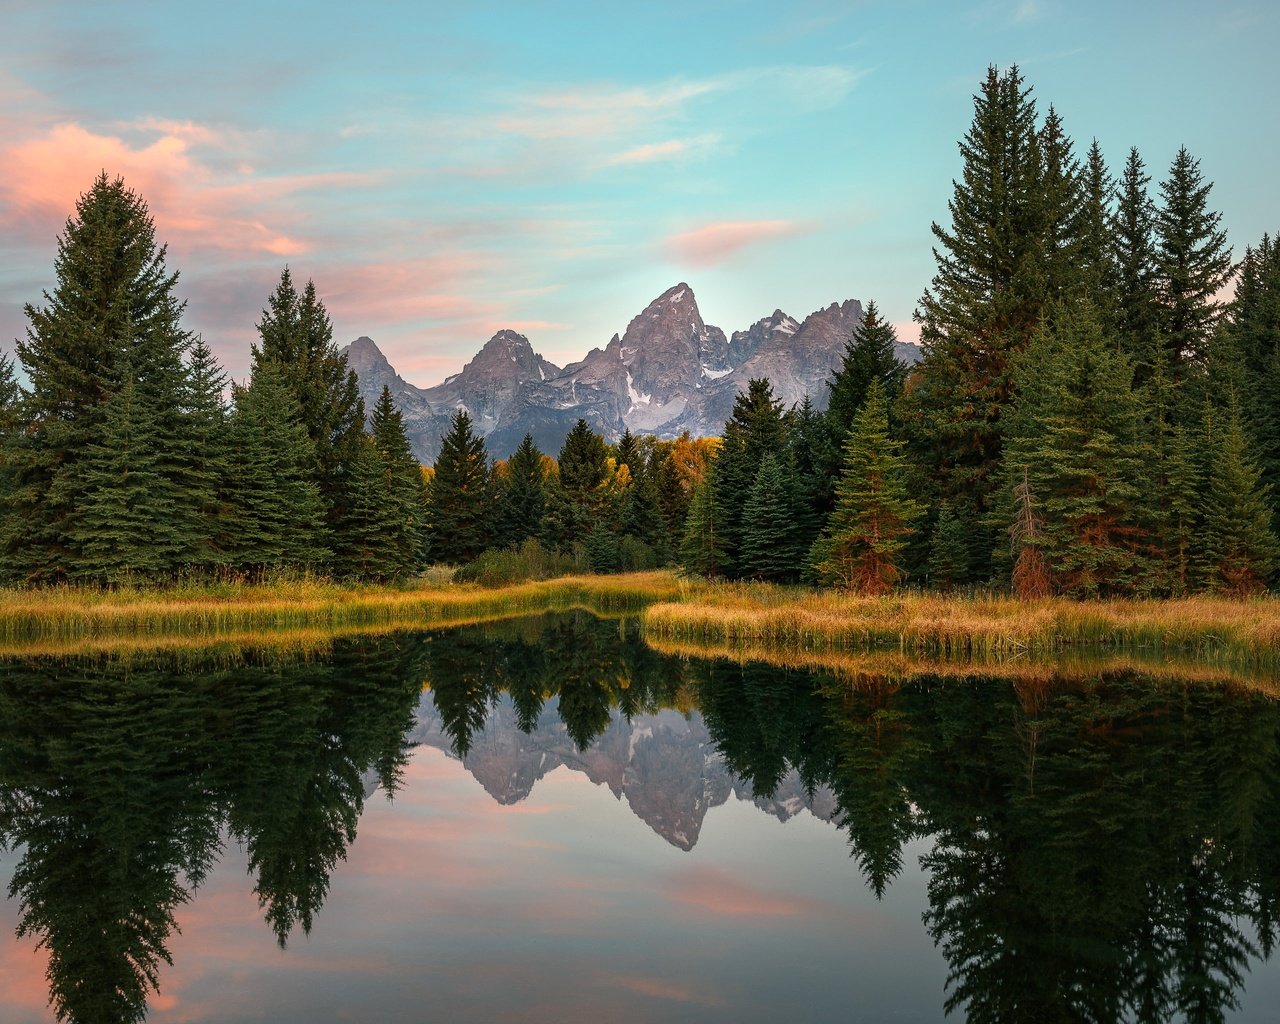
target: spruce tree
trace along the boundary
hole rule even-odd
[[[346,498],[336,527],[343,540],[340,550],[334,554],[332,565],[335,576],[346,579],[384,581],[406,575],[412,563],[413,544],[402,535],[412,520],[413,511],[401,507],[393,488],[396,482],[389,474],[377,442],[370,436],[358,446],[350,465],[351,479],[345,484]]]
[[[949,591],[968,581],[969,569],[969,555],[962,525],[953,512],[949,502],[944,501],[940,505],[932,533],[927,569],[929,587],[942,591]]]
[[[880,381],[874,381],[844,445],[844,461],[836,492],[836,507],[823,534],[809,555],[818,581],[867,594],[882,594],[891,591],[902,577],[901,556],[908,536],[914,532],[914,523],[923,513],[923,505],[908,496],[905,459],[901,443],[890,437],[886,399]]]
[[[1257,593],[1264,589],[1280,555],[1280,547],[1272,530],[1273,509],[1270,489],[1261,480],[1261,472],[1249,456],[1239,403],[1233,394],[1230,398],[1225,426],[1209,443],[1208,489],[1205,497],[1203,575],[1209,589],[1239,596]]]
[[[427,522],[430,552],[433,561],[461,565],[472,560],[488,547],[491,526],[490,503],[491,493],[486,446],[483,438],[474,433],[469,413],[460,408],[455,412],[448,432],[442,437],[441,447],[427,491]]]
[[[846,344],[841,363],[828,382],[829,394],[827,417],[837,456],[873,381],[880,380],[891,409],[901,392],[908,366],[895,355],[896,334],[892,325],[882,318],[876,302],[868,302],[862,321]]]
[[[1113,256],[1112,209],[1116,190],[1096,137],[1092,142],[1080,175],[1081,205],[1077,231],[1077,267],[1081,280],[1081,293],[1109,316],[1115,316],[1118,291],[1118,272]]]
[[[608,454],[603,438],[594,432],[583,419],[579,419],[567,436],[558,458],[559,480],[562,488],[577,499],[584,501],[605,479]]]
[[[1280,245],[1265,233],[1258,245],[1246,247],[1238,272],[1234,297],[1227,309],[1225,326],[1243,363],[1244,380],[1239,394],[1246,430],[1258,445],[1257,460],[1264,482],[1274,488],[1280,485]]]
[[[281,568],[308,568],[324,563],[332,554],[324,544],[324,505],[316,482],[315,454],[294,395],[274,363],[264,362],[254,369],[248,387],[236,390],[235,407],[229,426],[231,486],[227,489],[231,510],[227,518],[228,534],[221,544],[237,566],[253,574]]]
[[[388,575],[397,578],[412,575],[422,567],[426,553],[426,492],[421,467],[413,453],[405,432],[402,414],[395,406],[388,387],[384,386],[371,418],[372,437],[381,468],[383,501],[388,511],[387,525],[394,566]]]
[[[13,361],[5,353],[0,353],[0,538],[7,532],[5,521],[10,512],[8,507],[14,491],[13,462],[23,433],[21,429],[24,394],[16,379]]]
[[[808,548],[804,545],[797,505],[797,487],[795,477],[786,461],[774,453],[767,453],[761,463],[755,479],[743,505],[742,518],[742,542],[739,568],[742,575],[774,582],[795,581]]]
[[[227,556],[218,546],[217,538],[226,535],[227,493],[230,484],[230,444],[228,411],[226,403],[228,379],[205,340],[197,335],[190,350],[186,406],[193,456],[190,464],[191,500],[198,516],[195,562],[206,565],[226,564]]]
[[[1176,373],[1185,377],[1185,365],[1202,363],[1221,309],[1214,297],[1231,276],[1232,266],[1225,233],[1219,226],[1222,215],[1209,209],[1208,200],[1213,183],[1203,180],[1198,161],[1182,146],[1175,157],[1167,179],[1160,186],[1162,202],[1155,215],[1155,263],[1158,300],[1158,323],[1164,345],[1172,356]]]
[[[175,295],[178,275],[166,269],[166,248],[156,244],[154,225],[143,200],[120,179],[110,180],[104,172],[81,197],[58,242],[55,289],[44,293],[44,306],[26,305],[29,328],[16,348],[31,387],[25,415],[28,425],[24,438],[11,451],[14,489],[10,497],[0,553],[5,574],[12,578],[46,581],[64,580],[81,569],[81,553],[72,534],[90,474],[83,462],[93,443],[101,439],[106,404],[125,384],[125,365],[157,422],[158,458],[155,487],[183,521],[175,526],[186,543],[196,540],[187,517],[186,470],[192,446],[182,429],[183,354],[190,340],[180,323],[183,305]],[[168,572],[194,555],[190,549],[165,551]]]
[[[1117,207],[1112,222],[1112,254],[1116,275],[1116,330],[1118,342],[1134,363],[1138,382],[1144,382],[1152,370],[1158,345],[1158,296],[1156,282],[1156,261],[1154,227],[1155,211],[1149,192],[1150,178],[1137,148],[1131,148],[1117,192]]]
[[[716,479],[718,463],[713,462],[703,479],[694,486],[680,546],[680,561],[686,572],[715,579],[725,575],[729,564],[722,530],[725,514],[718,497],[720,492]]]
[[[980,533],[998,483],[1004,421],[1016,388],[1010,362],[1024,349],[1042,319],[1047,294],[1055,293],[1062,283],[1047,278],[1045,225],[1062,202],[1049,203],[1044,193],[1041,149],[1034,102],[1016,66],[1002,75],[992,66],[975,101],[974,119],[960,146],[964,166],[950,203],[951,226],[933,225],[937,271],[917,310],[925,356],[900,409],[915,450],[941,497],[951,498],[955,513],[966,518],[966,530]],[[976,546],[991,550],[994,537]]]
[[[154,415],[139,395],[131,375],[103,406],[99,438],[88,446],[82,463],[84,470],[83,488],[69,534],[78,554],[72,577],[111,585],[148,582],[170,567],[175,540],[171,525],[175,517],[172,496],[161,485],[156,442],[158,430]]]
[[[731,576],[741,574],[742,526],[742,503],[752,486],[765,454],[780,452],[787,443],[781,403],[775,400],[771,386],[766,379],[751,379],[747,391],[737,395],[730,420],[726,422],[721,446],[715,465],[713,502],[720,514],[716,538],[725,559],[722,569]]]
[[[509,547],[518,546],[527,539],[540,537],[548,499],[548,476],[545,457],[535,444],[531,434],[526,434],[518,448],[506,464],[506,471],[499,491],[495,540],[496,546]]]
[[[267,362],[274,363],[301,410],[302,421],[315,452],[316,478],[325,511],[326,534],[323,540],[341,557],[343,540],[332,531],[345,512],[347,481],[351,479],[351,464],[364,440],[365,412],[355,375],[333,341],[332,324],[311,280],[299,295],[287,266],[258,323],[259,342],[252,347],[254,369]]]
[[[1086,210],[1081,169],[1073,151],[1073,144],[1054,108],[1050,106],[1037,138],[1040,160],[1039,187],[1032,200],[1030,226],[1041,238],[1039,261],[1043,278],[1042,293],[1044,301],[1067,300],[1087,290],[1088,282],[1083,263],[1083,229]]]
[[[1026,515],[1016,488],[1027,486],[1044,524],[1037,545],[1057,589],[1077,597],[1123,593],[1131,589],[1142,566],[1138,481],[1141,469],[1138,420],[1132,388],[1133,367],[1106,334],[1095,310],[1083,301],[1061,309],[1021,360],[1021,371],[1030,384],[1018,402],[1017,429],[1008,444],[1005,469],[1010,493],[1006,525],[1015,524]]]
[[[801,558],[797,561],[803,571],[804,556],[817,538],[833,506],[836,456],[837,446],[833,443],[826,416],[815,409],[807,394],[801,403],[790,411],[787,418],[789,471],[794,478],[794,502],[798,550]]]

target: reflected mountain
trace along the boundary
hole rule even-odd
[[[851,875],[828,880],[845,887],[857,872],[875,896],[890,900],[910,842],[926,840],[924,926],[948,964],[944,1007],[974,1021],[1225,1021],[1237,1006],[1249,972],[1271,956],[1280,928],[1280,704],[1246,687],[1160,683],[1128,669],[1056,680],[1044,673],[1020,680],[857,677],[661,655],[646,646],[633,624],[579,614],[547,616],[435,633],[343,640],[311,659],[249,652],[213,663],[111,657],[9,660],[0,665],[0,850],[16,859],[9,893],[19,902],[19,930],[49,950],[49,997],[60,1020],[140,1022],[167,963],[175,921],[231,840],[244,846],[263,918],[280,943],[312,928],[374,788],[395,792],[414,743],[447,751],[502,805],[518,804],[549,772],[566,767],[608,790],[670,844],[693,851],[709,810],[732,799],[748,801],[784,822],[805,811],[830,823],[852,854]]]

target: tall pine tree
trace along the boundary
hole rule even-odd
[[[254,369],[267,362],[274,363],[301,410],[301,418],[315,452],[316,478],[324,509],[327,534],[322,541],[342,558],[344,539],[335,532],[338,521],[346,514],[347,482],[353,479],[351,468],[364,437],[365,411],[355,375],[333,341],[332,324],[311,280],[299,294],[286,266],[258,325],[259,341],[253,347]]]
[[[441,447],[427,491],[427,522],[430,554],[433,561],[461,565],[475,558],[489,545],[491,528],[489,467],[484,439],[474,433],[469,413],[459,408],[453,416],[449,431],[442,437]]]
[[[193,447],[181,416],[185,384],[182,357],[190,341],[180,322],[184,306],[175,295],[178,275],[166,268],[166,249],[156,243],[154,225],[144,201],[119,178],[112,180],[103,172],[77,201],[76,209],[59,238],[54,291],[44,293],[44,306],[26,305],[29,328],[16,348],[31,387],[24,415],[27,425],[22,441],[10,450],[13,483],[0,541],[0,565],[9,578],[48,582],[76,576],[85,565],[75,526],[92,471],[85,460],[103,452],[89,447],[101,439],[108,401],[131,379],[156,422],[158,444],[155,487],[158,497],[174,509],[177,545],[165,545],[163,571],[170,572],[195,557],[194,513],[189,470]]]
[[[874,381],[844,445],[844,463],[836,491],[836,507],[824,532],[809,555],[817,580],[869,595],[890,592],[902,577],[901,556],[906,543],[925,507],[908,495],[903,444],[890,437],[887,405],[880,381]]]
[[[1176,374],[1185,376],[1184,366],[1203,363],[1210,338],[1220,315],[1220,305],[1214,297],[1231,277],[1232,265],[1225,233],[1220,227],[1221,215],[1207,205],[1213,183],[1203,180],[1198,161],[1182,146],[1172,162],[1168,178],[1160,186],[1162,202],[1155,215],[1155,264],[1158,301],[1158,322],[1164,345],[1171,354]]]

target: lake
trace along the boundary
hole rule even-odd
[[[1184,683],[1124,666],[942,676],[897,670],[819,671],[660,653],[646,645],[635,623],[582,613],[541,616],[445,631],[345,638],[313,646],[6,659],[0,669],[0,876],[11,894],[0,910],[0,1020],[201,1022],[906,1021],[1275,1021],[1280,977],[1271,952],[1280,929],[1280,703],[1250,684]]]

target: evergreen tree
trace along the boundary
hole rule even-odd
[[[583,419],[579,419],[567,436],[558,459],[560,485],[565,491],[579,500],[586,501],[587,496],[597,489],[605,479],[608,455],[603,438],[594,432]]]
[[[181,431],[182,354],[190,341],[180,322],[183,306],[174,293],[178,278],[165,267],[166,249],[156,244],[154,226],[144,201],[119,179],[111,180],[103,172],[77,201],[76,210],[59,238],[54,291],[44,293],[45,306],[25,306],[29,327],[16,349],[30,383],[25,436],[10,450],[13,481],[2,546],[4,572],[12,578],[46,581],[64,579],[81,569],[81,554],[72,535],[90,475],[83,463],[92,443],[101,439],[106,402],[122,388],[127,363],[139,394],[151,408],[164,449],[158,452],[154,485],[182,520],[175,528],[185,543],[196,541],[185,514],[191,500],[184,474],[192,447]],[[167,549],[166,572],[193,555],[191,550]]]
[[[254,370],[266,362],[274,362],[300,408],[302,420],[315,452],[316,479],[322,498],[328,535],[323,539],[341,558],[344,541],[332,531],[345,512],[347,481],[351,479],[351,464],[358,456],[364,433],[365,411],[355,375],[333,341],[332,324],[311,280],[299,295],[286,266],[257,327],[260,341],[252,347]]]
[[[969,568],[969,555],[962,525],[953,512],[949,502],[943,501],[939,507],[933,530],[927,567],[928,581],[932,588],[943,591],[949,591],[968,580]]]
[[[454,564],[466,563],[477,557],[488,545],[490,530],[490,481],[486,447],[483,438],[473,432],[470,416],[461,408],[455,412],[448,432],[442,437],[441,447],[427,491],[427,519],[430,551],[433,561]]]
[[[797,546],[800,558],[796,561],[803,573],[805,555],[816,540],[834,504],[835,450],[826,416],[815,409],[807,394],[800,405],[792,409],[787,418],[789,464],[787,468],[794,481],[793,505],[796,519]]]
[[[227,536],[222,545],[236,565],[253,573],[285,567],[303,568],[317,565],[328,559],[331,553],[324,545],[324,509],[315,477],[315,455],[295,398],[274,363],[264,362],[254,370],[248,387],[236,390],[234,412],[229,425],[231,485],[228,490],[231,505]]]
[[[1053,206],[1044,195],[1041,150],[1034,103],[1017,67],[1002,75],[992,66],[975,101],[974,120],[960,147],[964,163],[961,179],[954,183],[949,229],[934,223],[936,272],[917,309],[925,355],[901,409],[915,449],[942,497],[948,497],[970,531],[980,532],[998,481],[1004,419],[1016,388],[1010,362],[1027,344],[1042,319],[1046,295],[1056,293],[1061,283],[1046,278],[1045,229]]]
[[[742,527],[742,502],[750,491],[765,455],[783,450],[786,440],[781,404],[774,399],[771,386],[766,379],[751,379],[746,392],[737,394],[731,417],[726,423],[713,481],[715,492],[712,498],[719,520],[716,542],[725,559],[724,570],[730,575],[741,575]]]
[[[617,463],[619,467],[626,465],[633,480],[638,480],[644,471],[644,461],[641,455],[639,440],[632,433],[629,428],[624,428],[624,431],[618,443],[616,451]]]
[[[681,564],[686,571],[714,579],[725,575],[729,565],[723,534],[724,510],[719,501],[720,489],[717,484],[718,463],[713,462],[704,479],[695,485],[690,503],[680,547]]]
[[[1180,393],[1182,387],[1173,377],[1170,354],[1158,346],[1149,353],[1154,361],[1147,364],[1148,377],[1135,394],[1142,417],[1139,474],[1136,481],[1140,496],[1136,506],[1138,521],[1146,537],[1149,570],[1142,590],[1152,593],[1187,594],[1194,585],[1199,549],[1202,475],[1198,431],[1181,419],[1185,402]]]
[[[226,402],[228,378],[202,337],[196,336],[190,350],[186,407],[193,449],[190,470],[198,516],[196,562],[208,565],[225,563],[227,554],[218,548],[216,539],[226,535],[227,490],[230,485],[230,446],[228,412]]]
[[[413,453],[405,432],[402,414],[395,406],[388,388],[384,386],[371,418],[372,439],[380,462],[383,500],[388,513],[386,526],[394,556],[390,577],[400,578],[417,572],[422,566],[426,552],[426,492],[421,467]]]
[[[1112,257],[1116,271],[1116,332],[1119,343],[1135,364],[1137,381],[1145,381],[1153,366],[1158,345],[1158,302],[1154,229],[1155,212],[1148,190],[1150,177],[1136,148],[1131,148],[1118,189],[1117,208],[1112,221]]]
[[[161,485],[157,467],[156,422],[130,376],[104,406],[99,439],[88,445],[83,462],[85,474],[83,490],[69,536],[79,553],[73,575],[77,578],[112,584],[143,582],[157,576],[171,565],[174,539],[171,525],[175,517],[172,497]]]
[[[1112,209],[1116,187],[1111,178],[1099,144],[1095,137],[1091,145],[1080,177],[1081,207],[1077,230],[1077,268],[1081,278],[1081,293],[1110,316],[1114,316],[1118,292],[1118,272],[1113,256]]]
[[[803,537],[797,506],[797,488],[795,478],[786,461],[773,453],[766,453],[744,503],[742,515],[742,543],[739,569],[742,575],[777,582],[792,581],[796,579],[807,548],[802,547]]]
[[[22,422],[24,394],[15,376],[13,362],[6,354],[0,353],[0,537],[6,532],[5,520],[9,514],[9,503],[14,493],[13,464],[22,436]]]
[[[1220,311],[1214,297],[1231,276],[1232,266],[1225,232],[1219,228],[1222,214],[1209,210],[1208,199],[1213,183],[1204,181],[1197,161],[1184,147],[1180,148],[1171,166],[1168,179],[1160,185],[1162,203],[1155,216],[1155,259],[1159,325],[1164,344],[1173,357],[1176,372],[1184,376],[1183,365],[1202,362]]]
[[[1275,567],[1280,550],[1271,527],[1273,513],[1270,488],[1262,483],[1260,471],[1249,456],[1238,400],[1231,396],[1226,426],[1217,437],[1211,437],[1206,449],[1211,452],[1204,516],[1204,577],[1209,588],[1237,595],[1248,595],[1262,590]]]
[[[862,321],[846,344],[840,367],[833,374],[828,385],[830,390],[827,417],[837,456],[873,381],[880,380],[891,409],[901,392],[908,366],[895,355],[896,334],[892,325],[883,319],[873,299],[868,302]]]
[[[517,546],[527,539],[540,536],[548,499],[548,477],[545,457],[535,445],[531,434],[526,434],[517,450],[507,462],[506,471],[499,493],[495,542],[499,546],[506,547]]]
[[[617,539],[602,520],[597,520],[585,540],[585,546],[588,565],[593,573],[613,573],[619,569]]]
[[[1275,488],[1280,485],[1280,246],[1268,235],[1264,234],[1258,247],[1248,246],[1238,269],[1235,293],[1226,313],[1226,328],[1243,363],[1244,379],[1239,394],[1247,433],[1258,443],[1257,461],[1265,483]]]
[[[414,511],[401,505],[404,496],[395,494],[392,488],[397,481],[389,474],[378,444],[373,437],[365,437],[349,466],[351,477],[345,484],[346,496],[341,516],[335,525],[343,538],[342,548],[333,557],[333,572],[340,578],[385,581],[403,576],[413,564],[413,555],[418,546],[404,536],[412,527]]]
[[[907,537],[914,531],[913,522],[920,517],[924,506],[908,496],[903,444],[890,438],[887,407],[881,383],[875,380],[844,444],[844,462],[837,490],[836,507],[824,532],[809,556],[818,580],[868,594],[881,594],[892,590],[901,577],[900,559]]]
[[[1038,135],[1040,158],[1039,187],[1032,201],[1033,216],[1030,226],[1042,239],[1039,257],[1043,279],[1043,296],[1045,301],[1066,300],[1087,290],[1088,282],[1083,265],[1083,222],[1087,213],[1080,165],[1073,152],[1073,144],[1063,127],[1061,119],[1051,105]]]
[[[1056,588],[1075,596],[1122,593],[1134,586],[1142,541],[1138,518],[1140,462],[1136,405],[1132,392],[1132,366],[1103,330],[1096,312],[1085,302],[1058,311],[1055,325],[1044,330],[1022,360],[1021,371],[1029,383],[1019,402],[1016,433],[1010,439],[1006,460],[1009,493],[1005,525],[1026,520],[1025,501],[1033,497],[1044,525],[1036,543]],[[1020,485],[1029,488],[1029,495],[1013,494]]]

